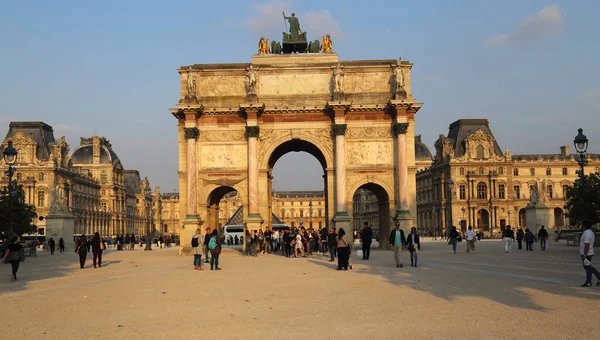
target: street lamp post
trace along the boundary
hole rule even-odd
[[[580,156],[578,160],[578,164],[579,164],[581,168],[579,172],[579,176],[583,182],[584,176],[584,168],[588,162],[585,155],[588,147],[588,141],[587,137],[583,133],[583,129],[579,127],[578,134],[574,140],[574,145],[576,149]]]
[[[434,235],[434,240],[436,240],[437,236],[436,218],[435,220],[434,216],[435,218],[435,208],[436,207],[432,206],[432,215],[431,213],[432,218],[432,220],[431,218],[433,224],[432,227],[432,231]]]
[[[309,203],[309,214],[310,218],[309,225],[312,229],[313,226],[313,221],[312,217],[313,213],[313,205],[311,200]]]
[[[460,222],[465,221],[464,217],[465,213],[465,208],[463,207],[461,208],[462,216],[462,221]]]
[[[13,146],[13,142],[8,140],[8,146],[4,149],[3,153],[3,157],[5,162],[9,168],[5,173],[8,177],[9,208],[10,224],[10,232],[13,233],[13,210],[12,203],[13,197],[16,193],[16,180],[13,182],[12,178],[15,171],[17,170],[12,166],[16,163],[18,154],[17,150]]]

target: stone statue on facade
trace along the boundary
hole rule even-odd
[[[255,70],[251,64],[246,70],[247,71],[245,75],[246,77],[246,88],[247,94],[255,94],[256,86],[256,68]]]
[[[188,67],[187,72],[187,76],[186,87],[187,93],[185,97],[188,103],[189,102],[197,102],[196,91],[196,79],[195,75],[192,71],[192,67]]]
[[[404,70],[401,66],[401,57],[393,67],[394,92],[395,99],[406,99],[407,95],[405,89],[405,77]]]
[[[52,188],[51,195],[51,199],[52,205],[51,203],[50,213],[59,214],[68,212],[68,210],[64,193],[63,189],[57,184],[53,190]]]
[[[334,99],[340,95],[343,95],[344,92],[343,81],[345,74],[343,70],[343,66],[338,62],[335,68],[332,67],[333,71],[332,78],[333,85]]]
[[[301,34],[303,34],[302,29],[301,31],[299,21],[298,19],[295,15],[295,13],[291,13],[291,17],[287,17],[285,16],[285,12],[283,12],[283,18],[289,22],[289,32],[291,40],[295,40],[298,39]]]

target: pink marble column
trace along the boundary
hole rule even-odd
[[[397,152],[397,177],[399,201],[399,211],[408,211],[408,168],[406,152],[406,134],[408,127],[408,123],[396,123],[394,126],[394,133],[396,134]]]
[[[336,213],[342,212],[346,212],[347,209],[346,204],[346,174],[345,151],[345,136],[347,125],[345,124],[333,124],[333,132],[335,136],[335,167],[336,189]]]
[[[197,127],[184,127],[184,134],[187,144],[187,211],[186,216],[198,216],[197,205],[197,174],[196,141],[199,135],[199,131]]]
[[[248,195],[249,193],[248,211],[249,215],[258,214],[258,172],[257,149],[257,139],[260,131],[258,126],[246,126],[246,132],[248,151],[247,149],[248,165]]]

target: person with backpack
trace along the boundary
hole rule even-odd
[[[208,248],[211,253],[211,261],[210,259],[211,270],[221,270],[221,269],[218,262],[219,260],[219,256],[221,252],[221,242],[219,238],[217,230],[215,229],[210,236],[210,238],[208,244]]]
[[[22,246],[18,241],[18,236],[14,235],[11,240],[11,242],[4,254],[3,263],[10,263],[12,267],[12,276],[11,278],[13,282],[18,280],[16,274],[17,274],[20,263],[25,261],[25,257],[24,250]]]
[[[202,237],[201,234],[201,230],[202,229],[198,228],[192,238],[191,243],[192,248],[194,256],[194,270],[203,270],[202,265],[203,242],[201,242]]]
[[[527,228],[526,228],[524,237],[526,245],[526,251],[533,251],[533,245],[535,241],[535,237],[533,233]]]

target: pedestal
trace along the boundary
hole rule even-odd
[[[74,225],[75,217],[68,213],[64,213],[62,214],[51,214],[46,216],[46,242],[51,238],[53,238],[57,246],[58,246],[60,238],[63,238],[65,245],[65,252],[71,252],[75,250],[74,236]]]
[[[405,235],[411,234],[410,233],[411,229],[413,225],[413,217],[410,211],[408,210],[397,210],[394,219],[400,223],[400,228],[404,231]],[[394,228],[396,227],[392,227],[392,231]]]
[[[554,226],[554,212],[552,207],[549,207],[543,204],[530,204],[524,209],[526,210],[525,223],[526,227],[535,235],[537,234],[543,224],[548,230],[552,226]]]
[[[188,215],[183,222],[183,227],[180,233],[180,240],[179,255],[191,255],[192,253],[191,240],[196,231],[196,229],[201,228],[202,222],[196,215]]]
[[[354,241],[353,237],[353,229],[351,223],[351,219],[347,212],[337,212],[333,218],[334,226],[338,232],[341,227],[345,231],[347,239],[352,251],[354,247],[353,246]]]

